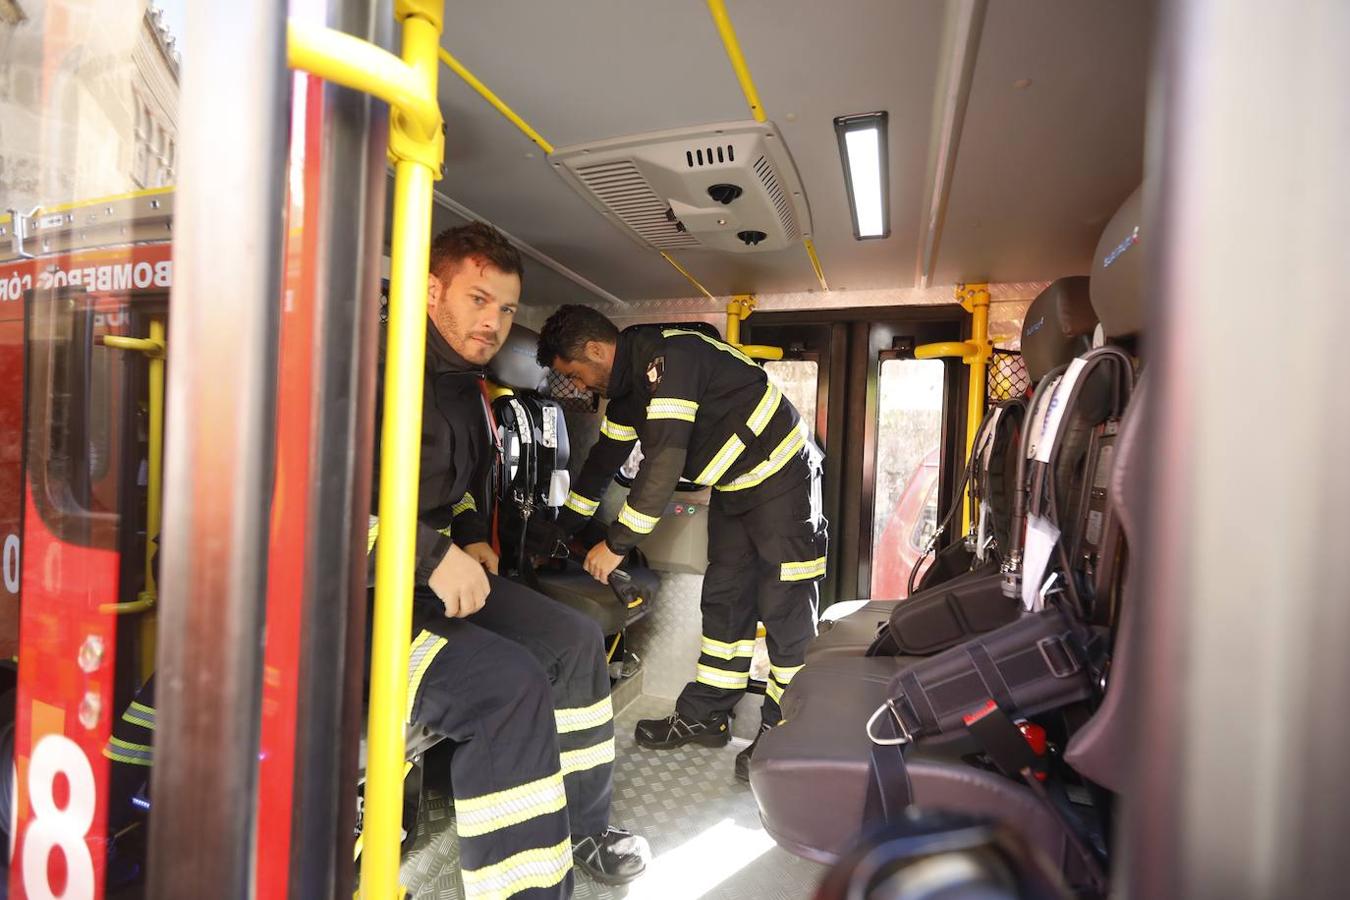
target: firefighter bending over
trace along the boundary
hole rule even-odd
[[[522,265],[517,251],[493,228],[477,223],[441,233],[431,245],[413,629],[409,673],[410,718],[456,742],[451,771],[464,883],[469,896],[570,897],[574,862],[597,880],[614,885],[631,881],[646,868],[647,842],[610,825],[614,739],[608,676],[600,627],[578,613],[496,573],[499,566],[474,494],[484,484],[490,449],[480,389],[484,368],[509,333],[521,291]],[[372,516],[369,549],[373,559],[379,524]]]
[[[758,619],[765,624],[771,667],[759,735],[781,721],[779,698],[802,666],[805,648],[816,632],[818,583],[825,575],[826,529],[820,510],[820,453],[807,437],[794,406],[769,381],[763,368],[732,346],[698,332],[677,328],[634,327],[621,333],[605,316],[585,306],[562,306],[545,324],[539,342],[538,360],[579,385],[609,398],[598,444],[592,449],[557,524],[561,536],[575,532],[596,510],[606,485],[640,438],[643,458],[630,494],[604,540],[589,550],[585,569],[602,583],[625,555],[656,527],[681,477],[713,488],[709,514],[709,562],[702,589],[702,641],[696,679],[684,687],[671,717],[638,722],[635,741],[642,747],[661,750],[691,743],[723,747],[730,738],[728,716],[748,685]],[[745,781],[758,738],[736,758],[736,775]]]

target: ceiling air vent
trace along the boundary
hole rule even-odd
[[[811,233],[810,212],[796,167],[774,124],[748,121],[629,136],[557,149],[549,157],[556,170],[596,208],[611,216],[637,241],[658,249],[707,248],[739,253],[774,251],[790,247]]]
[[[669,206],[657,196],[635,165],[629,160],[617,160],[612,162],[581,166],[576,171],[577,177],[616,215],[645,241],[660,249],[676,249],[700,246],[698,240],[683,232],[677,219],[668,215]]]

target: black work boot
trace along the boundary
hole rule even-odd
[[[735,761],[735,776],[739,781],[749,782],[749,766],[759,739],[770,729],[769,725],[761,723],[760,729],[753,741],[737,754]]]
[[[621,829],[610,826],[604,833],[578,838],[573,836],[572,847],[574,863],[595,881],[608,885],[621,885],[632,881],[644,872],[650,855],[650,850],[646,839]]]
[[[635,740],[639,746],[648,749],[669,749],[691,743],[711,747],[723,747],[731,740],[726,714],[714,714],[710,719],[703,721],[687,719],[677,713],[663,719],[651,719],[638,721],[635,731]]]

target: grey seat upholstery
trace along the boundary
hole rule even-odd
[[[521,577],[546,596],[574,609],[597,622],[605,635],[617,634],[645,614],[660,585],[659,576],[651,569],[627,562],[623,569],[630,575],[641,603],[621,598],[607,585],[598,583],[573,560],[557,561]],[[547,369],[538,365],[535,356],[538,334],[517,324],[488,368],[493,381],[520,394],[535,391],[547,383]],[[552,502],[561,503],[566,493],[565,487],[560,491],[550,482],[556,477],[552,471],[537,473],[537,483],[526,493],[536,499],[550,497]],[[568,447],[565,417],[559,412],[552,421],[559,447]],[[503,549],[517,545],[517,535],[501,534]],[[503,529],[520,521],[518,516],[502,516]],[[549,509],[535,508],[532,518],[551,514]],[[497,502],[505,504],[515,502],[513,497],[499,497]]]
[[[913,659],[816,654],[781,699],[786,722],[762,736],[750,766],[751,782],[766,830],[787,850],[812,859],[832,862],[859,833],[869,780],[872,745],[865,723],[886,700],[892,677],[914,663]],[[1146,416],[1147,393],[1137,390],[1119,426],[1110,470],[1107,533],[1122,538],[1123,567],[1103,566],[1097,582],[1097,607],[1122,609],[1105,700],[1082,725],[1070,731],[1063,760],[1079,774],[1108,789],[1119,790],[1130,743],[1124,699],[1139,650],[1128,600],[1139,584],[1127,546],[1138,527],[1135,502],[1139,494],[1141,425]],[[964,733],[921,739],[907,749],[905,765],[915,806],[943,811],[960,812],[1010,824],[1075,880],[1081,864],[1062,825],[1023,784],[961,758],[974,750]],[[1138,234],[1129,218],[1129,201],[1104,233],[1098,255],[1120,244],[1119,232]],[[1138,289],[1112,284],[1102,303],[1139,304]],[[855,613],[861,630],[881,612],[873,603]],[[1125,310],[1113,310],[1112,321],[1139,322]],[[1130,337],[1107,329],[1109,338]]]
[[[1033,385],[1055,368],[1068,364],[1074,357],[1090,348],[1091,336],[1097,324],[1097,317],[1093,309],[1088,276],[1070,276],[1055,280],[1038,295],[1024,314],[1021,346],[1024,360]],[[888,598],[875,598],[843,615],[830,617],[821,623],[820,633],[807,650],[805,659],[808,664],[830,657],[862,655],[871,644],[881,626],[889,619],[895,603],[905,601]],[[1011,509],[994,510],[997,516],[1008,517]],[[925,584],[925,588],[941,586]]]
[[[784,848],[809,859],[831,864],[850,845],[859,830],[867,789],[871,743],[864,730],[867,719],[885,699],[890,680],[913,660],[905,657],[830,658],[801,671],[782,700],[786,724],[761,736],[751,768],[751,782],[766,830]],[[928,758],[911,757],[906,764],[917,805],[990,817],[1028,828],[1035,846],[1053,860],[1066,864],[1069,859],[1067,838],[1052,817],[1024,787],[1000,775],[970,766],[960,760],[960,743],[933,750]],[[794,729],[794,717],[810,708],[810,728]]]

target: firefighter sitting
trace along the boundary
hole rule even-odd
[[[479,392],[484,366],[496,354],[511,327],[521,290],[522,265],[517,251],[492,227],[479,223],[442,232],[431,244],[413,629],[409,674],[410,718],[456,742],[451,769],[464,883],[469,896],[571,896],[574,863],[609,885],[629,882],[644,870],[648,853],[645,840],[609,825],[615,740],[603,639],[596,623],[522,585],[497,576],[498,558],[487,541],[488,531],[470,488],[482,484],[490,453]],[[371,557],[378,539],[378,522],[372,518]]]

